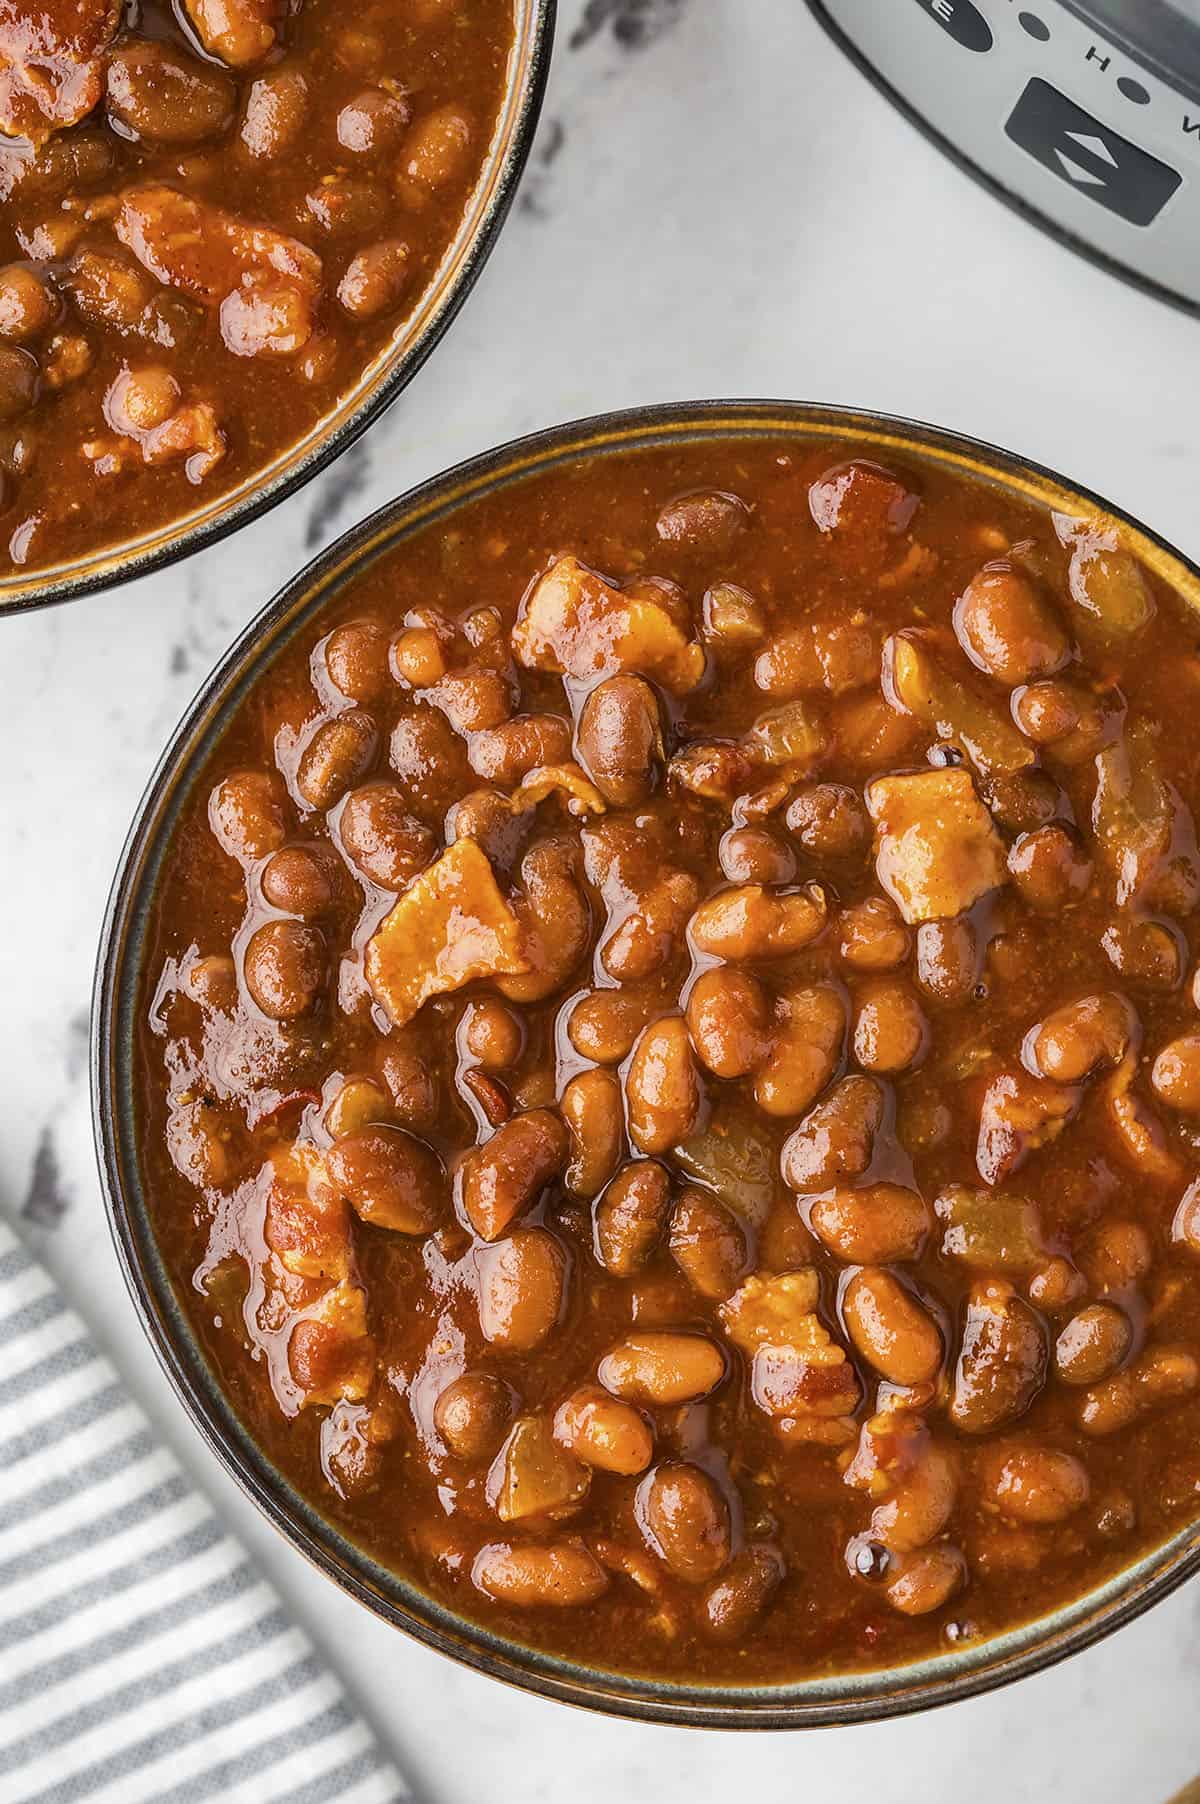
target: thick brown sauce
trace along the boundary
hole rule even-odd
[[[147,936],[141,1069],[143,1155],[160,1241],[191,1318],[239,1413],[270,1458],[350,1537],[451,1606],[522,1642],[641,1673],[754,1682],[897,1663],[1006,1629],[1081,1594],[1196,1515],[1200,1494],[1196,1224],[1179,1205],[1197,1168],[1196,1098],[1154,1066],[1161,1049],[1195,1032],[1197,736],[1184,731],[1200,679],[1195,624],[1178,600],[1111,551],[1090,592],[1154,614],[1129,635],[1104,631],[1070,593],[1070,557],[1049,517],[994,490],[925,470],[851,479],[820,482],[854,448],[763,440],[611,456],[523,481],[406,541],[266,674],[218,748],[180,828]],[[290,1336],[327,1281],[284,1304],[264,1230],[274,1156],[295,1139],[329,1150],[327,1111],[345,1075],[379,1076],[391,1047],[409,1047],[437,1096],[416,1131],[448,1166],[493,1131],[465,1079],[463,1010],[498,991],[485,981],[434,999],[398,1034],[362,984],[361,952],[395,895],[346,872],[320,925],[327,954],[307,1012],[283,1027],[266,1019],[246,987],[246,946],[274,909],[214,839],[208,793],[233,771],[282,769],[289,789],[280,829],[289,843],[327,841],[323,812],[297,806],[297,767],[317,725],[353,705],[330,684],[324,653],[333,627],[366,620],[394,639],[424,609],[455,623],[490,608],[509,629],[532,579],[567,553],[617,584],[652,575],[678,585],[698,639],[715,584],[736,584],[756,602],[764,638],[735,646],[707,636],[704,678],[688,693],[657,686],[670,780],[656,758],[650,799],[588,820],[585,832],[637,820],[647,889],[667,865],[692,876],[697,899],[725,886],[717,854],[732,808],[681,785],[679,754],[692,741],[737,743],[779,700],[754,683],[764,650],[809,620],[826,648],[853,622],[850,664],[798,697],[828,735],[811,768],[758,765],[740,793],[780,792],[762,821],[789,883],[823,886],[828,924],[791,957],[738,961],[769,993],[824,984],[851,1015],[829,1072],[834,1083],[874,1060],[857,1018],[880,977],[845,956],[847,911],[882,892],[870,841],[833,857],[786,822],[816,783],[864,788],[894,771],[962,770],[991,801],[1000,881],[949,930],[909,928],[888,979],[925,1023],[910,1063],[875,1078],[885,1104],[870,1163],[847,1186],[911,1186],[925,1217],[919,1257],[891,1261],[891,1275],[944,1345],[937,1376],[909,1390],[897,1467],[865,1424],[896,1395],[849,1338],[845,1303],[856,1266],[807,1229],[815,1205],[780,1180],[779,1150],[801,1118],[764,1113],[741,1080],[700,1072],[710,1188],[741,1219],[745,1273],[817,1272],[817,1318],[860,1380],[845,1421],[795,1406],[800,1438],[751,1395],[750,1361],[675,1259],[666,1227],[636,1274],[616,1277],[598,1259],[593,1203],[551,1180],[516,1225],[550,1230],[567,1274],[558,1322],[534,1351],[501,1351],[481,1338],[477,1293],[484,1248],[443,1178],[431,1185],[434,1232],[398,1233],[350,1219],[373,1346],[358,1398],[319,1405]],[[641,1410],[656,1439],[653,1460],[700,1469],[733,1567],[698,1555],[704,1578],[660,1557],[642,1474],[596,1472],[556,1517],[498,1521],[484,1457],[455,1458],[433,1420],[438,1393],[466,1369],[510,1386],[509,1409],[545,1421],[633,1328],[695,1331],[722,1346],[728,1374],[708,1400]],[[1045,747],[1014,779],[985,775],[959,735],[883,702],[880,647],[897,630],[933,631],[944,668],[1010,726],[1020,693],[969,665],[950,629],[954,606],[987,561],[1011,557],[1068,649],[1057,682],[1102,699],[1101,747],[1123,744],[1166,786],[1136,794],[1123,826],[1143,850],[1131,863],[1096,842],[1097,757]],[[998,1140],[1011,1171],[988,1187],[975,1162],[988,1085],[1020,1067],[1027,1034],[1061,1005],[1116,994],[1133,1050],[1137,1123],[1122,1134],[1111,1060],[1074,1086],[1038,1081],[1076,1111],[1049,1143]],[[443,713],[390,676],[368,702],[380,745],[357,785],[391,775],[442,851],[446,810],[480,785]],[[497,1076],[503,1108],[552,1106],[582,1068],[566,1024],[582,991],[614,986],[595,949],[611,931],[605,900],[589,883],[590,943],[546,1001],[520,1005],[524,1048]],[[471,1582],[480,1547],[567,1544],[608,1578],[601,1594],[574,1607],[506,1607]],[[1097,1303],[1124,1323],[1115,1376],[1091,1386],[1065,1382],[1054,1349],[1067,1324]],[[488,847],[503,895],[519,884],[522,847],[581,829],[554,794]],[[963,1377],[968,1294],[990,1286],[1016,1310],[1017,1336]],[[647,990],[652,1021],[721,959],[691,955],[679,929]],[[512,711],[580,709],[591,683],[515,669]],[[1013,846],[1041,822],[1066,831],[1039,905]],[[976,1197],[966,1225],[988,1241],[969,1268],[933,1202],[957,1184]],[[225,1015],[187,993],[196,961],[234,950]],[[740,510],[663,512],[677,497],[710,490],[740,498]],[[752,1603],[726,1619],[712,1593],[732,1572]],[[416,718],[443,762],[421,764],[397,722]],[[666,1152],[674,1204],[698,1169]],[[914,1493],[930,1470],[949,1498],[926,1513]],[[901,1490],[908,1545],[879,1518]],[[903,1571],[915,1570],[922,1614],[904,1613]],[[745,1548],[767,1575],[754,1605]],[[977,963],[955,967],[965,933]]]

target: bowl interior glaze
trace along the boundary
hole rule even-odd
[[[132,539],[96,551],[81,562],[51,566],[26,577],[17,574],[0,579],[0,616],[77,598],[146,575],[223,538],[271,509],[347,450],[412,380],[450,325],[481,272],[513,200],[535,132],[551,59],[557,0],[514,0],[514,38],[505,97],[485,162],[456,234],[416,307],[331,410],[304,437],[230,491],[217,496],[178,519]]]
[[[151,1343],[195,1423],[223,1463],[290,1542],[359,1601],[421,1641],[480,1671],[548,1697],[643,1720],[718,1728],[795,1728],[883,1718],[943,1704],[1034,1672],[1092,1643],[1161,1599],[1200,1567],[1200,1521],[1075,1602],[1000,1636],[900,1668],[825,1675],[779,1686],[689,1685],[592,1668],[500,1637],[450,1610],[367,1555],[323,1518],[258,1449],[228,1403],[193,1333],[158,1250],[139,1169],[135,1112],[135,1038],[145,928],[176,823],[217,740],[259,677],[326,604],[375,561],[420,529],[469,507],[474,500],[563,464],[668,444],[777,435],[784,440],[847,439],[864,451],[990,483],[1049,509],[1106,514],[1120,522],[1130,548],[1200,612],[1200,570],[1111,505],[1012,455],[935,428],[868,413],[791,403],[708,403],[650,408],[554,428],[473,459],[389,504],[319,556],[262,611],[207,680],[166,749],[131,828],[112,893],[98,963],[93,1017],[92,1074],[94,1126],[110,1223],[127,1284]]]

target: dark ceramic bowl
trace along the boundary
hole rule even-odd
[[[485,265],[513,200],[535,132],[550,64],[557,0],[514,0],[514,37],[507,88],[489,154],[457,231],[430,285],[401,329],[375,356],[356,382],[304,437],[228,493],[216,497],[177,520],[89,555],[82,561],[0,579],[0,616],[80,597],[150,573],[222,539],[264,513],[305,484],[351,446],[413,379],[451,324]]]
[[[337,1531],[274,1468],[233,1411],[193,1334],[157,1248],[139,1168],[135,1100],[135,1030],[146,923],[175,828],[211,749],[256,682],[329,599],[414,531],[471,506],[473,500],[572,460],[601,460],[642,446],[776,434],[799,441],[834,437],[913,465],[956,471],[1053,509],[1075,512],[1102,510],[1123,521],[1135,552],[1200,611],[1200,570],[1109,504],[1010,454],[931,427],[871,414],[801,404],[715,402],[644,409],[547,430],[466,463],[388,505],[319,556],[253,621],[205,684],[174,735],[146,792],[122,856],[99,951],[92,1039],[93,1108],[102,1177],[116,1247],[136,1309],[164,1368],[211,1449],[292,1544],[376,1614],[464,1664],[542,1695],[639,1719],[720,1728],[792,1728],[885,1718],[966,1697],[1046,1667],[1135,1617],[1200,1568],[1200,1522],[1187,1529],[1077,1601],[1009,1633],[902,1668],[816,1677],[791,1684],[747,1687],[661,1682],[586,1666],[520,1645],[458,1615],[381,1565]]]

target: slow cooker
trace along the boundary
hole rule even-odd
[[[885,93],[921,128],[996,193],[1089,256],[1178,305],[1200,311],[1200,0],[976,0],[809,0],[819,20]]]

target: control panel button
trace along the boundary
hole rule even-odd
[[[993,48],[993,36],[989,24],[972,0],[918,0],[918,4],[962,47],[975,52],[987,52]]]
[[[1109,128],[1042,78],[1031,79],[1005,126],[1007,136],[1051,172],[1110,211],[1137,226],[1150,226],[1182,183],[1182,174]]]

